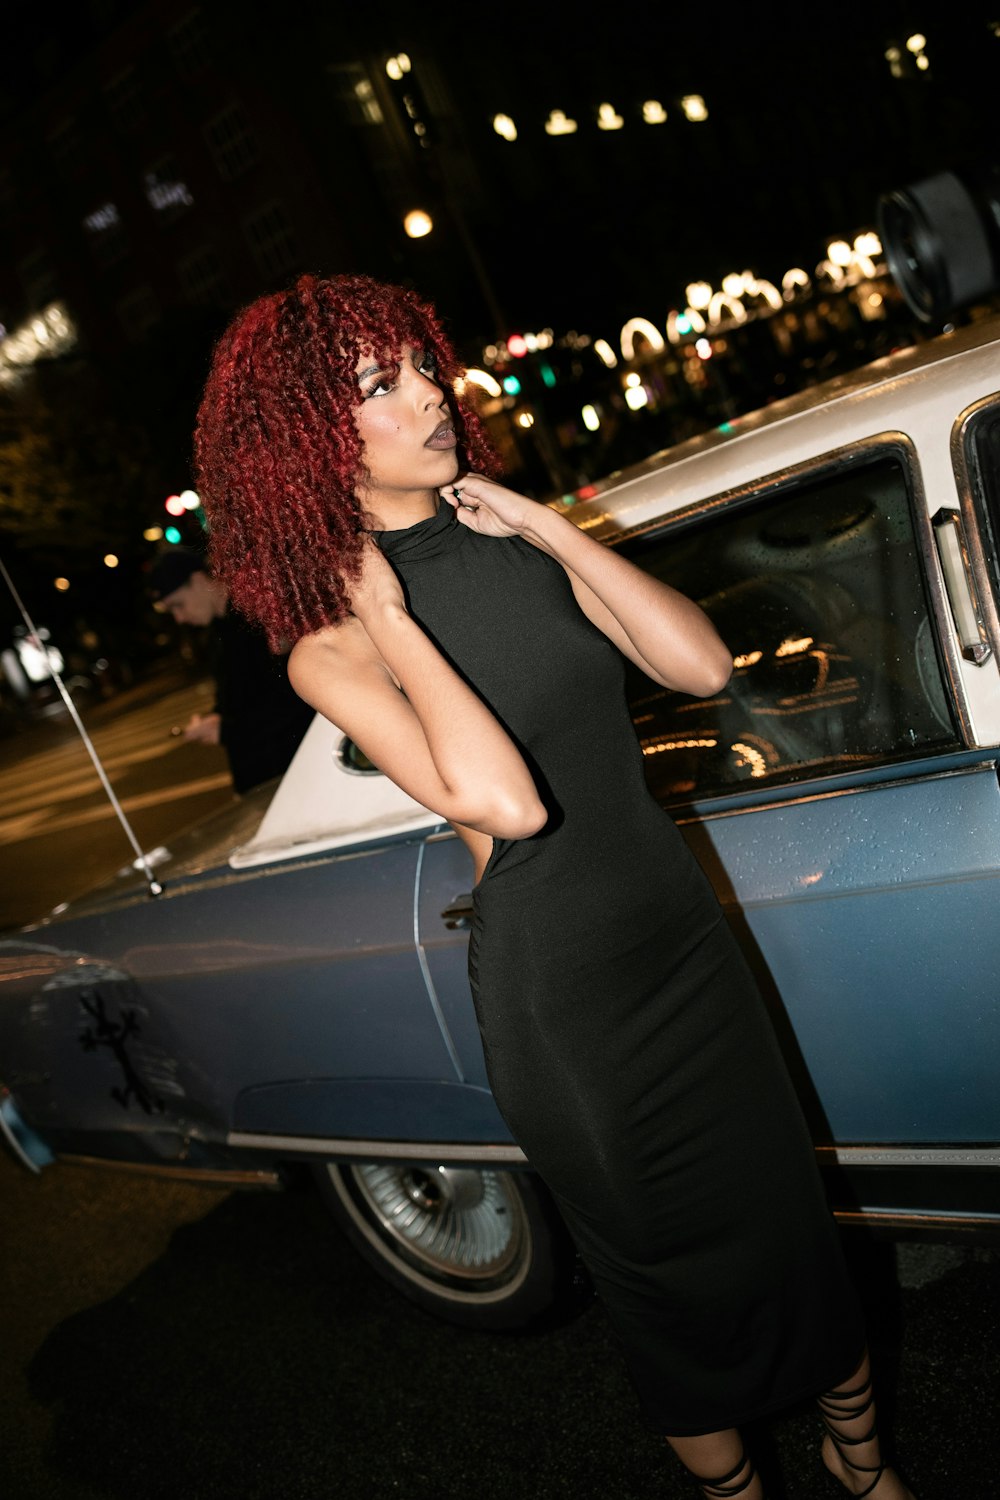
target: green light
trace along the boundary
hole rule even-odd
[[[503,378],[502,385],[506,394],[515,396],[521,393],[521,383],[518,377],[514,375],[508,375]]]
[[[690,319],[686,314],[683,313],[678,315],[676,323],[677,332],[681,334],[686,334],[692,331],[693,325]]]
[[[557,381],[556,376],[550,365],[542,361],[539,365],[540,373],[544,384],[549,388],[555,387]]]
[[[728,421],[719,424],[718,431],[724,434],[727,434],[733,430],[733,423]]]
[[[170,526],[165,529],[164,534],[165,540],[172,544],[178,544],[181,540],[181,532],[175,526]]]

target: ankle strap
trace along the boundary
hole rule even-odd
[[[750,1485],[756,1476],[756,1471],[753,1463],[744,1452],[739,1461],[731,1471],[716,1479],[708,1479],[695,1475],[706,1496],[713,1500],[727,1500],[744,1492]],[[748,1471],[741,1484],[732,1483],[745,1467]]]
[[[834,1389],[817,1399],[824,1425],[844,1464],[856,1473],[874,1476],[864,1490],[856,1493],[856,1500],[861,1500],[875,1489],[886,1468],[880,1454],[878,1465],[866,1466],[854,1462],[844,1450],[877,1440],[877,1425],[874,1419],[868,1431],[860,1437],[849,1437],[836,1430],[834,1423],[856,1420],[872,1409],[875,1400],[871,1376],[863,1384],[852,1389]]]

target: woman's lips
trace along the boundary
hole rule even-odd
[[[424,446],[436,449],[450,449],[455,447],[457,440],[452,422],[445,422],[438,427],[427,441]]]

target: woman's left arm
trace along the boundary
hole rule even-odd
[[[655,681],[672,690],[708,698],[722,690],[732,673],[732,655],[703,610],[694,602],[595,540],[547,505],[522,497],[492,481],[471,474],[458,482],[459,499],[451,488],[442,492],[465,525],[484,534],[499,536],[518,534],[558,561],[566,570],[575,596],[583,612],[623,653]]]

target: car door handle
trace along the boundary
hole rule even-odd
[[[946,590],[963,657],[978,666],[984,665],[992,654],[985,627],[970,556],[968,540],[960,511],[944,506],[931,519]]]
[[[459,895],[441,912],[441,916],[447,928],[454,930],[464,930],[470,928],[473,916],[473,898],[471,892]]]

